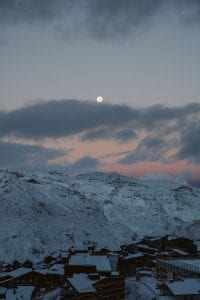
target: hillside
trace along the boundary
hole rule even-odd
[[[81,246],[87,241],[95,242],[99,248],[106,246],[113,249],[124,243],[131,242],[145,235],[174,234],[184,234],[196,239],[200,239],[200,189],[189,186],[187,183],[174,181],[170,178],[157,180],[148,179],[138,180],[113,173],[108,174],[102,173],[96,173],[81,175],[73,178],[61,173],[53,172],[44,172],[32,173],[0,171],[0,218],[1,222],[0,233],[0,260],[10,261],[16,259],[22,261],[28,258],[33,260],[57,250],[65,250],[75,244]]]

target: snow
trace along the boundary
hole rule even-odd
[[[143,249],[151,250],[156,252],[159,250],[157,248],[153,248],[148,246],[144,244],[138,244],[137,246],[142,248]]]
[[[47,274],[59,275],[63,276],[61,275],[64,275],[64,264],[54,264],[47,272]]]
[[[15,289],[17,290],[11,289],[7,290],[6,296],[6,300],[16,300],[20,299],[31,300],[32,298],[32,294],[34,290],[34,287],[32,286],[19,286]]]
[[[155,293],[141,282],[142,281],[136,281],[135,278],[127,278],[126,281],[126,287],[127,293],[125,299],[128,300],[148,300],[146,299],[151,300],[155,299]]]
[[[27,274],[33,271],[31,270],[33,269],[27,268],[26,268],[23,267],[19,268],[10,272],[9,275],[14,278]]]
[[[28,259],[36,262],[55,251],[66,251],[72,246],[83,248],[90,244],[94,244],[99,248],[107,247],[112,250],[119,249],[120,245],[132,243],[145,235],[158,236],[167,234],[174,235],[184,235],[198,240],[200,229],[199,215],[200,207],[200,190],[190,186],[183,182],[171,180],[159,180],[145,179],[137,180],[114,173],[94,173],[78,176],[73,178],[61,173],[53,172],[39,172],[35,173],[0,171],[0,217],[1,221],[0,236],[0,261],[10,262],[15,260],[24,261]]]
[[[130,254],[127,256],[123,257],[124,260],[129,260],[129,259],[142,257],[145,256],[141,253],[139,252],[134,254]]]
[[[29,273],[32,272],[32,269],[28,268],[20,267],[22,268],[19,268],[10,272],[6,272],[0,273],[0,278],[2,278],[3,279],[2,282],[9,280],[12,278],[15,278]],[[3,278],[3,277],[7,276],[6,277],[8,276],[9,278],[4,280]]]
[[[160,260],[167,263],[168,264],[180,267],[180,266],[185,268],[192,269],[196,272],[200,272],[200,259],[172,259],[168,260]]]
[[[46,274],[48,271],[49,270],[44,268],[42,269],[37,268],[33,270],[35,272],[43,275],[47,275]]]
[[[185,279],[182,281],[168,282],[164,282],[173,294],[174,295],[178,296],[179,295],[200,295],[200,281],[196,279],[192,278],[187,278],[189,279]]]
[[[94,255],[96,256],[90,255],[72,255],[69,261],[69,265],[92,265],[96,266],[97,271],[100,272],[110,272],[111,270],[110,262],[108,258],[105,256],[100,256]]]
[[[83,273],[79,274],[74,274],[72,278],[68,278],[68,280],[71,284],[79,293],[90,292],[96,292],[96,290],[93,286],[92,284],[93,284],[96,282],[88,278],[89,277],[85,274],[81,274]]]
[[[183,256],[189,256],[189,253],[185,251],[175,248],[171,248],[172,251]]]
[[[159,295],[159,291],[157,287],[157,280],[155,278],[151,277],[146,277],[142,279],[141,282],[147,287],[157,296]]]

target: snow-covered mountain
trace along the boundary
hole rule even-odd
[[[10,261],[16,259],[22,261],[28,258],[33,259],[57,250],[66,250],[73,244],[82,246],[87,241],[94,242],[100,247],[106,246],[113,249],[124,243],[131,242],[145,235],[176,234],[182,234],[190,236],[196,239],[200,239],[200,189],[192,187],[185,183],[162,177],[156,180],[149,178],[138,180],[113,173],[96,173],[81,175],[73,178],[61,173],[51,172],[32,173],[0,171],[0,260]]]

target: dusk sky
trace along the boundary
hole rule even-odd
[[[136,177],[164,173],[188,179],[195,184],[199,184],[200,172],[200,0],[56,0],[0,0],[0,168],[16,170],[60,170],[73,175],[79,173],[97,171],[115,172]],[[96,98],[99,94],[104,97],[103,103],[97,103]]]

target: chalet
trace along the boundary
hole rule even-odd
[[[167,236],[161,237],[145,236],[141,243],[148,246],[152,248],[156,248],[157,250],[162,251],[166,250],[168,248],[176,248],[184,251],[188,253],[189,253],[190,256],[196,256],[197,254],[197,245],[192,242],[194,241],[188,238],[172,236],[165,235]]]
[[[50,288],[61,287],[64,285],[65,277],[65,268],[64,264],[54,264],[51,268],[46,271],[46,285],[50,290]]]
[[[111,274],[111,269],[110,262],[107,256],[97,255],[92,255],[85,254],[81,255],[72,255],[69,260],[69,273],[73,274],[74,273],[98,273],[106,276]]]
[[[184,278],[200,278],[200,259],[191,259],[187,258],[185,259],[166,259],[164,260],[158,259],[156,269],[157,267],[157,278],[161,280],[166,280]]]
[[[172,299],[183,300],[199,300],[200,298],[200,279],[188,278],[183,280],[165,282],[159,285],[160,293],[161,295],[166,296],[170,296],[174,298]]]
[[[116,300],[124,298],[125,290],[125,281],[123,276],[119,276],[119,274],[114,274],[108,277],[102,276],[98,274],[74,274],[72,278],[67,278],[66,289],[66,295],[69,297],[65,299],[77,299],[75,300],[84,299],[88,300],[97,299],[101,299]]]
[[[111,274],[111,276],[105,277],[94,283],[94,286],[98,292],[100,299],[104,299],[115,300],[124,299],[125,291],[125,280],[124,276],[121,276],[117,274]]]
[[[136,253],[134,252],[138,251],[138,249],[137,245],[143,242],[141,240],[137,240],[135,241],[134,242],[130,244],[126,244],[121,246],[121,254],[123,254],[123,252],[128,253]]]
[[[138,252],[139,253],[129,254],[127,256],[123,256],[119,257],[118,265],[118,269],[120,273],[126,276],[135,275],[136,271],[136,268],[144,266],[144,256],[142,253]]]
[[[66,290],[66,299],[75,299],[79,300],[80,299],[87,299],[85,300],[95,299],[95,296],[96,298],[98,293],[97,291],[93,285],[93,284],[95,281],[90,278],[89,277],[87,274],[81,274],[74,274],[73,277],[69,278],[67,278],[67,281],[65,286]]]
[[[174,237],[168,236],[168,247],[174,248],[178,248],[183,250],[189,253],[191,257],[192,256],[197,256],[197,246],[198,245],[194,244],[193,240],[188,238],[182,237]]]
[[[144,244],[138,244],[137,246],[140,252],[141,252],[146,255],[151,256],[156,256],[156,254],[157,254],[159,250],[156,248],[151,247]]]
[[[143,244],[152,248],[156,248],[158,252],[159,251],[163,251],[168,245],[168,241],[167,236],[162,237],[160,236],[145,236],[141,242],[141,244]]]
[[[27,268],[21,267],[21,268],[8,272],[0,273],[0,286],[6,287],[9,288],[14,288],[19,285],[30,286],[45,286],[45,282],[46,276],[41,270],[33,270],[29,268]]]

